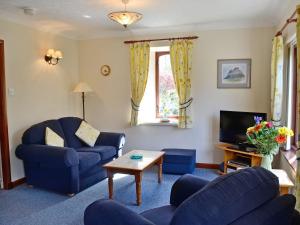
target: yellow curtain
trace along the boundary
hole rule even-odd
[[[297,9],[297,23],[296,27],[297,45],[297,105],[296,122],[299,128],[300,122],[300,76],[300,7],[298,4]],[[300,158],[300,153],[298,150],[297,152],[298,160],[297,164],[296,183],[296,189],[295,193],[297,201],[296,202],[296,208],[299,212],[300,210],[300,163],[299,156]],[[297,147],[300,147],[300,144],[298,139]],[[295,133],[299,133],[299,129],[298,131]]]
[[[171,42],[170,49],[170,54],[172,70],[175,82],[175,83],[179,98],[179,109],[178,128],[188,128],[192,127],[191,110],[191,104],[193,99],[191,96],[191,77],[190,79],[191,68],[192,54],[193,42],[189,40],[175,40]]]
[[[136,43],[130,44],[130,65],[131,87],[131,104],[132,108],[131,113],[131,126],[136,126],[138,123],[138,114],[140,103],[144,95],[148,77],[149,64],[150,46],[150,42],[138,42]]]
[[[284,58],[283,53],[283,38],[280,34],[280,36],[274,37],[273,42],[272,54],[271,73],[271,119],[275,125],[280,125],[281,123],[282,106],[283,84],[283,62]]]

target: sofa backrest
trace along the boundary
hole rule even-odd
[[[57,120],[48,120],[34,125],[25,131],[22,137],[22,143],[25,144],[39,144],[44,145],[45,143],[45,133],[46,127],[48,127],[58,134],[61,138],[62,137],[65,141],[64,145],[66,146],[66,140],[64,134],[64,132],[59,121]]]
[[[79,127],[82,121],[82,119],[81,118],[73,117],[66,117],[59,119],[59,120],[65,136],[66,144],[67,142],[67,147],[76,148],[78,148],[86,146],[75,134]]]
[[[192,225],[227,225],[256,208],[276,197],[279,193],[279,184],[278,179],[272,172],[260,167],[254,167],[241,170],[217,178],[208,184],[202,189],[191,196],[187,199],[177,208],[171,221],[171,225],[187,224]]]

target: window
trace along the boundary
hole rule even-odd
[[[170,60],[170,54],[167,50],[163,52],[155,52],[155,64],[156,68],[155,72],[156,88],[156,118],[177,118],[178,116],[179,101],[172,72]]]
[[[295,44],[291,44],[288,49],[288,71],[287,69],[288,74],[287,87],[288,85],[287,102],[287,126],[295,132],[294,136],[288,139],[287,144],[287,149],[296,149],[296,143],[298,140],[298,128],[296,123],[297,103],[297,49]]]
[[[150,53],[149,72],[147,84],[144,96],[140,105],[139,118],[139,123],[159,123],[163,119],[169,119],[172,124],[177,122],[179,107],[179,100],[172,72],[170,59],[169,46],[165,46],[163,47],[150,47]]]

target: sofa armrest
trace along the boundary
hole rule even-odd
[[[118,203],[112,200],[101,199],[96,201],[87,207],[84,213],[84,225],[106,225],[110,224],[115,225],[154,225],[153,223],[142,216],[138,214]]]
[[[103,132],[101,132],[95,144],[96,145],[109,146],[113,146],[118,150],[122,149],[125,143],[125,134],[123,133],[104,132]]]
[[[62,147],[58,147],[42,145],[26,145],[22,144],[17,147],[16,152],[16,156],[21,159],[28,162],[34,162],[49,166],[51,168],[65,167],[69,167],[79,165],[79,161],[77,153],[74,149],[70,148]]]
[[[207,184],[210,182],[202,179],[193,175],[187,174],[186,174],[182,176],[173,184],[171,191],[170,200],[170,204],[177,207],[186,199],[201,189]]]

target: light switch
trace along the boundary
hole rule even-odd
[[[15,89],[13,88],[8,88],[8,95],[11,96],[15,96]]]

